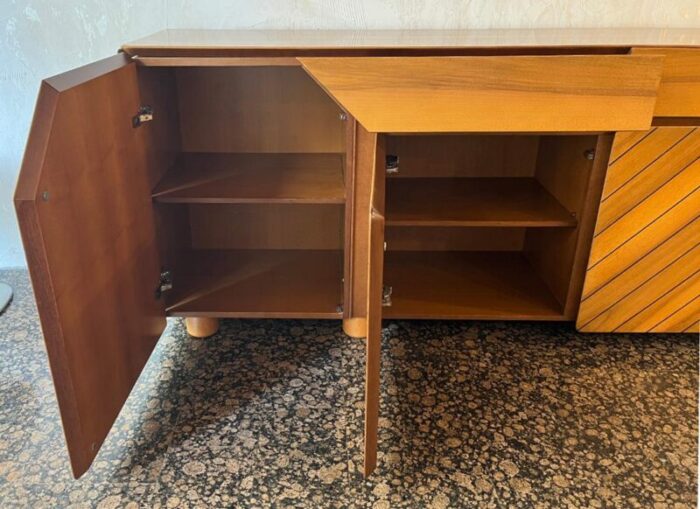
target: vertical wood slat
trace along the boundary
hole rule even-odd
[[[354,181],[353,190],[347,206],[351,207],[352,218],[350,235],[352,236],[351,243],[352,269],[351,293],[347,302],[349,313],[346,313],[346,318],[367,318],[367,288],[369,257],[369,247],[368,242],[370,226],[370,220],[369,211],[371,210],[370,193],[357,191],[370,189],[373,184],[374,172],[378,134],[370,133],[353,119],[351,128],[355,131],[350,135],[353,139],[353,151],[352,156],[354,164]]]
[[[700,316],[700,276],[700,137],[700,130],[691,128],[660,127],[644,134],[617,133],[612,153],[617,157],[611,158],[595,231],[577,322],[578,330],[590,332],[682,332],[691,329]]]
[[[385,210],[385,135],[375,135],[374,159],[369,172],[372,176],[371,180],[368,216],[369,217],[367,279],[367,325],[365,391],[365,430],[364,453],[364,476],[368,476],[376,469],[377,454],[380,389],[380,372],[381,356],[383,283]]]
[[[370,245],[371,249],[368,288],[368,306],[366,352],[365,401],[364,472],[365,477],[370,475],[376,467],[377,457],[380,383],[382,321],[383,256],[384,217],[375,210],[371,212],[370,233]]]

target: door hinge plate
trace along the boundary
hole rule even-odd
[[[386,174],[397,174],[399,171],[399,157],[396,155],[387,154],[385,160],[385,168]]]
[[[172,275],[170,271],[165,270],[160,273],[160,280],[155,292],[156,299],[160,298],[164,292],[171,290],[173,287],[172,279]]]
[[[392,304],[392,294],[393,290],[392,286],[384,285],[382,289],[382,306],[385,307],[390,307]]]
[[[148,122],[153,120],[153,111],[152,107],[148,105],[144,105],[139,108],[137,113],[132,119],[132,125],[134,128],[138,127],[144,123]]]

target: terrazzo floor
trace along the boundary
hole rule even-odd
[[[173,319],[90,471],[79,480],[72,480],[41,334],[26,271],[3,270],[0,279],[15,287],[15,300],[0,319],[0,507],[316,507],[633,507],[676,508],[697,506],[698,338],[694,335],[579,335],[567,324],[471,322],[388,322],[384,336],[379,468],[369,480],[360,477],[363,413],[364,344],[343,335],[339,323],[316,321],[225,321],[219,334],[206,342],[188,339],[181,321]]]

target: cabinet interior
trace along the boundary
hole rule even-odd
[[[591,174],[598,135],[393,135],[386,138],[386,153],[398,157],[398,172],[386,175],[386,230],[387,252],[385,256],[384,283],[392,288],[392,305],[384,308],[386,318],[506,319],[551,320],[570,319],[567,304],[576,300],[577,277],[574,267],[580,230],[579,224],[591,185]]]
[[[142,128],[151,129],[163,161],[162,173],[152,178],[152,196],[156,213],[161,259],[165,269],[171,272],[173,289],[165,293],[167,313],[175,316],[340,318],[343,299],[345,180],[345,124],[340,117],[340,109],[299,67],[227,67],[139,68],[142,96],[153,108],[155,120]]]
[[[139,68],[143,98],[154,107],[153,142],[163,172],[151,178],[162,265],[172,273],[173,289],[165,294],[168,313],[177,316],[341,318],[346,270],[345,256],[346,126],[334,101],[298,66]],[[579,244],[580,222],[592,184],[593,155],[599,135],[462,134],[458,135],[386,135],[385,153],[398,157],[398,172],[387,176],[385,284],[393,288],[392,305],[383,309],[386,318],[530,319],[553,320],[572,319],[581,276],[574,269]]]

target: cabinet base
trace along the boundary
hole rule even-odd
[[[219,328],[219,318],[201,317],[189,317],[185,319],[187,333],[192,337],[197,338],[207,338],[217,333]]]
[[[346,334],[351,337],[356,338],[365,338],[367,334],[367,318],[349,318],[347,319],[343,319],[343,329]]]

